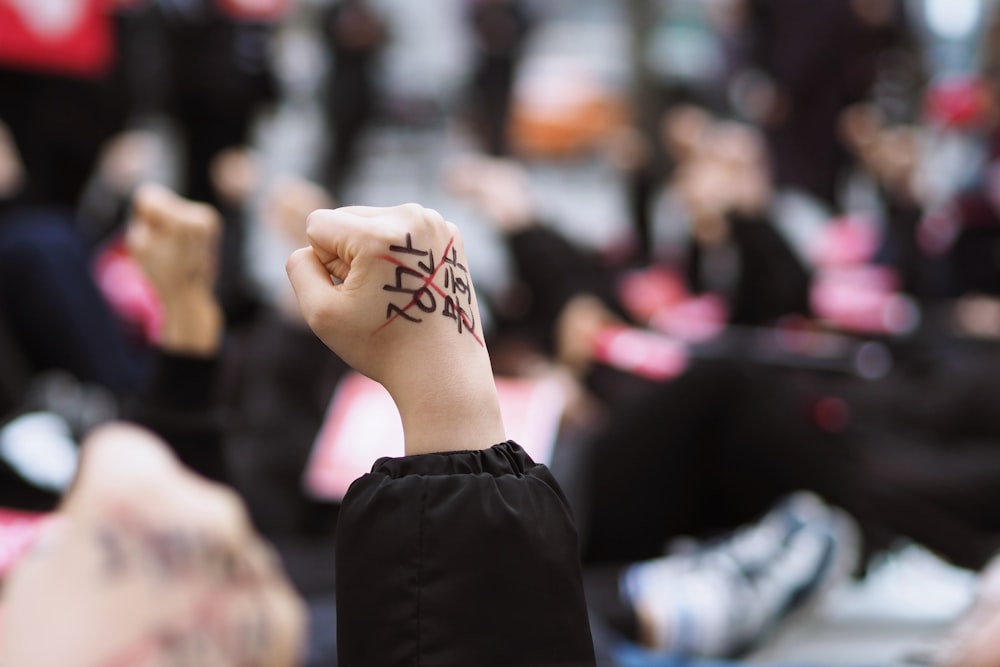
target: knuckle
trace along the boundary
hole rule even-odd
[[[416,203],[405,203],[396,208],[398,211],[412,222],[417,222],[423,220],[425,216],[425,211],[424,207]]]
[[[248,519],[245,507],[237,494],[232,490],[224,486],[217,484],[213,484],[212,491],[215,495],[215,501],[217,502],[220,516],[223,520],[232,524],[243,530],[247,530]]]
[[[315,331],[326,331],[335,320],[334,315],[334,311],[330,303],[322,299],[311,299],[303,309],[303,314],[310,327]]]
[[[306,216],[305,227],[306,232],[310,237],[314,234],[316,229],[321,225],[326,216],[325,215],[323,210],[314,210]]]
[[[327,222],[330,216],[333,211],[329,209],[315,209],[306,216],[305,226],[307,231],[310,231]]]
[[[125,246],[128,251],[133,253],[139,251],[141,248],[141,232],[138,226],[138,221],[132,221],[125,230],[124,239]]]
[[[426,221],[432,225],[445,225],[447,222],[440,212],[433,208],[424,208],[424,217]]]
[[[191,226],[201,233],[208,234],[214,234],[218,232],[221,226],[221,217],[218,211],[213,207],[207,204],[198,203],[193,210],[192,208]]]
[[[287,274],[291,275],[304,260],[304,253],[309,252],[308,248],[301,248],[296,250],[290,254],[286,261],[285,268]]]
[[[147,181],[140,184],[136,189],[133,199],[133,204],[139,207],[146,206],[153,204],[161,196],[165,187],[152,181]]]

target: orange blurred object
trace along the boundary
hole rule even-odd
[[[597,148],[629,121],[629,106],[624,95],[599,81],[595,75],[580,64],[571,60],[549,58],[526,66],[516,87],[511,109],[509,132],[516,151],[526,157],[571,157]]]

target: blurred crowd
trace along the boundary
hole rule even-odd
[[[394,91],[384,61],[407,56],[406,7],[376,0],[0,0],[0,506],[21,512],[51,512],[75,477],[78,441],[100,423],[136,413],[151,395],[170,404],[156,418],[181,439],[207,428],[223,438],[222,459],[205,462],[194,449],[179,452],[186,464],[234,487],[308,606],[311,629],[307,665],[336,665],[333,545],[340,501],[310,489],[305,476],[336,390],[351,371],[305,327],[287,283],[267,281],[253,238],[290,250],[307,244],[305,220],[312,210],[356,203],[373,133],[382,128],[431,128],[440,134],[444,168],[430,177],[438,189],[487,225],[502,275],[478,276],[487,340],[497,375],[557,385],[559,426],[551,465],[575,511],[594,635],[603,664],[671,664],[677,655],[737,659],[757,647],[786,617],[844,577],[862,577],[877,556],[917,543],[957,567],[988,573],[1000,549],[1000,18],[1000,5],[984,0],[636,0],[612,4],[519,0],[426,1],[453,20],[464,45],[455,85],[436,95]],[[179,309],[155,274],[158,242],[139,226],[135,192],[149,180],[214,209],[221,225],[212,271],[214,304]],[[551,218],[539,170],[570,170],[595,163],[622,198],[621,231],[608,243],[586,243]],[[982,594],[958,641],[931,658],[941,665],[1000,666],[1000,600],[995,585]],[[277,161],[261,120],[304,101],[321,119],[306,156]],[[570,19],[610,23],[620,41],[556,49],[539,41]],[[185,375],[162,360],[164,351],[211,365]],[[196,334],[169,350],[178,316]],[[678,629],[683,614],[701,619],[686,636]],[[216,247],[195,234],[187,248]]]

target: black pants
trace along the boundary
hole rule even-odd
[[[55,209],[9,209],[0,219],[0,307],[15,343],[25,356],[31,371],[61,369],[69,372],[82,381],[100,384],[121,396],[137,387],[141,374],[140,355],[130,347],[103,297],[91,278],[88,257],[69,213]]]
[[[589,389],[608,405],[608,421],[587,435],[580,484],[573,484],[585,563],[629,562],[658,556],[671,536],[722,533],[758,517],[783,495],[805,488],[850,512],[860,524],[869,550],[885,549],[902,537],[918,541],[959,565],[978,568],[1000,548],[1000,418],[992,400],[1000,388],[1000,353],[993,347],[970,348],[940,336],[899,346],[895,371],[879,381],[867,381],[852,375],[774,366],[752,361],[753,345],[714,352],[716,359],[700,359],[678,379],[659,384],[597,365],[587,379]],[[508,239],[519,273],[532,292],[533,309],[523,321],[543,345],[550,342],[551,327],[559,311],[575,293],[594,294],[620,313],[614,294],[614,271],[546,229],[533,229]],[[815,417],[825,398],[845,407],[849,418],[833,430]],[[770,283],[757,281],[752,292],[766,292]],[[760,229],[764,223],[746,222],[742,227]]]
[[[848,511],[859,523],[870,551],[889,547],[901,537],[915,540],[961,566],[980,568],[1000,547],[1000,438],[956,433],[942,440],[927,427],[908,426],[881,414],[866,420],[863,412],[873,407],[888,416],[888,412],[870,399],[810,378],[789,378],[790,372],[765,369],[747,362],[699,362],[682,377],[648,391],[644,397],[616,407],[608,424],[589,441],[587,482],[581,532],[585,562],[621,562],[657,557],[670,537],[685,535],[703,536],[732,529],[761,515],[780,497],[800,489],[810,490]],[[813,417],[815,407],[826,399],[846,400],[851,420],[839,433],[823,430]]]

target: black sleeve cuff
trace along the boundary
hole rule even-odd
[[[151,379],[144,399],[158,405],[181,409],[200,409],[213,406],[215,401],[216,381],[220,365],[219,356],[204,357],[176,354],[159,350],[154,358]]]
[[[576,529],[564,495],[546,466],[535,464],[517,444],[510,441],[485,449],[378,460],[371,473],[354,482],[342,505],[337,534],[338,628],[341,664],[373,666],[407,664],[431,664],[443,667],[527,665],[546,667],[595,664],[581,579]]]
[[[223,428],[216,388],[220,363],[217,357],[206,358],[173,354],[159,350],[154,358],[149,381],[144,391],[126,411],[126,417],[156,433],[168,443],[181,461],[191,469],[213,480],[225,482],[228,478],[223,450]]]

